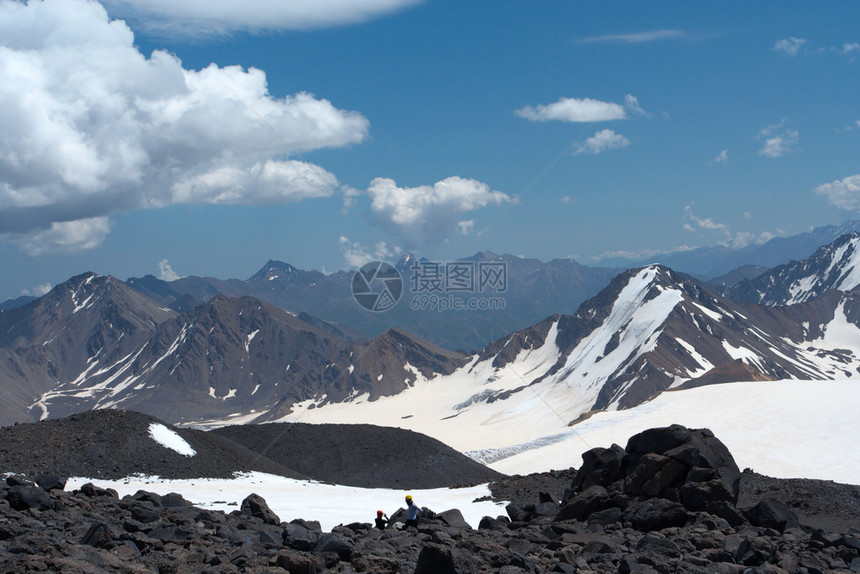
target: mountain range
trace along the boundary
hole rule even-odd
[[[820,285],[802,303],[786,306],[739,302],[720,295],[707,284],[663,266],[653,265],[623,272],[571,314],[556,314],[503,336],[471,355],[445,350],[396,326],[371,339],[355,339],[337,326],[307,315],[296,315],[254,297],[216,295],[184,312],[177,311],[116,279],[89,273],[72,278],[25,306],[0,311],[0,423],[58,417],[92,409],[119,408],[141,411],[172,423],[204,425],[282,420],[304,409],[366,403],[406,393],[416,387],[452,388],[453,401],[443,416],[491,418],[537,397],[554,408],[556,414],[570,423],[595,410],[629,408],[669,388],[740,380],[849,378],[860,372],[860,308],[855,280],[860,278],[856,256],[857,234],[849,234],[793,266],[801,271],[774,270],[767,280],[788,293],[799,279],[804,286]],[[277,292],[294,285],[311,290],[305,273],[271,264],[253,280],[270,283]],[[574,262],[556,262],[560,269]],[[552,266],[537,267],[548,274]]]
[[[735,300],[774,306],[791,305],[812,300],[831,290],[848,291],[860,284],[860,232],[852,231],[830,244],[820,247],[809,257],[801,261],[794,261],[776,267],[753,278],[745,279],[736,284],[724,287],[722,291],[724,295]]]
[[[650,265],[652,260],[606,259],[607,267],[589,267],[567,258],[547,261],[481,251],[473,256],[449,262],[433,262],[409,253],[393,264],[402,279],[404,291],[398,304],[384,313],[370,313],[356,304],[352,292],[353,272],[339,271],[331,274],[302,270],[282,261],[270,260],[256,273],[246,280],[191,276],[168,281],[149,276],[128,278],[128,285],[177,312],[186,312],[218,295],[233,297],[251,296],[296,314],[301,318],[342,338],[359,339],[374,337],[396,326],[445,348],[469,353],[478,351],[494,340],[540,321],[549,315],[574,313],[583,301],[595,295],[622,269]],[[660,255],[658,263],[709,282],[719,290],[731,287],[745,279],[753,279],[776,265],[806,257],[816,249],[853,230],[860,230],[860,221],[847,221],[841,225],[816,228],[809,232],[739,249],[721,246]],[[449,269],[467,266],[475,273],[484,265],[502,265],[506,274],[504,288],[486,292],[480,289],[422,291],[418,284],[423,279],[424,265],[437,266],[441,277]],[[36,298],[23,296],[0,303],[0,310],[24,306]],[[452,302],[460,304],[456,312],[451,312]]]
[[[27,306],[0,313],[0,356],[4,381],[4,418],[26,406],[35,418],[55,417],[97,408],[123,408],[160,416],[176,422],[225,416],[235,412],[286,412],[293,402],[323,395],[333,401],[342,401],[362,391],[372,397],[399,392],[418,376],[452,372],[466,357],[434,346],[396,328],[370,340],[354,341],[340,338],[285,311],[251,297],[233,298],[219,295],[183,314],[173,311],[113,278],[88,273],[73,278]]]
[[[704,280],[712,280],[717,277],[728,274],[741,267],[750,266],[762,268],[771,268],[791,260],[803,260],[821,246],[831,243],[840,237],[853,231],[860,231],[860,220],[848,220],[839,225],[830,225],[817,227],[807,232],[787,237],[776,237],[762,244],[751,244],[739,249],[723,245],[666,253],[654,257],[636,258],[627,258],[619,257],[602,259],[599,263],[612,267],[626,268],[643,266],[658,261],[662,264]]]
[[[371,313],[357,304],[352,291],[354,272],[341,271],[327,275],[317,271],[304,271],[282,261],[268,261],[260,270],[247,280],[188,277],[167,282],[150,275],[127,280],[131,287],[178,311],[187,311],[219,294],[234,297],[251,296],[292,312],[320,318],[338,328],[342,337],[353,338],[374,337],[395,326],[399,327],[448,349],[474,350],[505,334],[533,323],[554,312],[573,312],[582,301],[598,292],[620,269],[588,267],[569,259],[561,259],[548,262],[489,252],[482,252],[470,257],[451,262],[433,262],[407,254],[394,264],[403,286],[403,293],[398,304],[384,313]],[[506,274],[503,292],[480,291],[473,278],[483,264],[503,267]],[[462,268],[472,275],[472,289],[447,289],[441,284],[446,269]],[[453,297],[462,302],[483,302],[494,295],[497,303],[490,308],[443,309],[433,302],[448,303]],[[428,278],[428,268],[435,274],[429,279],[441,281],[436,289],[422,289],[417,283]]]

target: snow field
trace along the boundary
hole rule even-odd
[[[630,410],[601,412],[567,430],[566,439],[541,448],[524,448],[518,453],[489,465],[493,469],[508,474],[581,466],[581,454],[593,447],[608,447],[614,442],[624,447],[630,436],[649,428],[680,424],[692,428],[709,428],[729,449],[740,469],[748,467],[762,474],[783,478],[813,478],[860,485],[860,455],[856,445],[860,432],[860,378],[837,381],[784,381],[730,383],[664,393],[653,400]]]
[[[138,476],[114,481],[95,480],[81,477],[70,478],[66,488],[72,490],[90,481],[101,487],[115,489],[121,497],[143,490],[163,494],[175,491],[198,507],[229,512],[237,509],[244,498],[253,493],[262,496],[282,521],[288,522],[297,518],[319,521],[326,533],[335,526],[355,522],[372,522],[378,509],[391,516],[399,507],[405,507],[404,496],[411,493],[417,505],[430,508],[436,512],[457,508],[472,527],[476,529],[482,517],[505,515],[504,505],[491,502],[472,502],[477,498],[489,496],[490,492],[486,485],[457,489],[437,489],[404,491],[385,489],[372,489],[326,484],[313,481],[300,481],[263,473],[248,473],[233,479],[210,479],[164,480],[157,477]]]

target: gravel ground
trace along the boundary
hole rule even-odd
[[[411,431],[368,425],[314,425],[297,423],[235,426],[208,432],[171,427],[197,452],[194,456],[185,456],[161,445],[149,436],[149,425],[161,422],[153,417],[130,411],[96,410],[58,419],[0,428],[0,473],[16,473],[34,477],[44,474],[114,479],[141,474],[177,479],[190,478],[231,478],[236,472],[259,471],[294,478],[310,478],[324,482],[364,487],[419,489],[482,484],[505,476],[483,466],[436,440]]]
[[[826,531],[845,533],[853,531],[860,533],[860,486],[842,484],[829,481],[806,479],[781,479],[765,476],[746,470],[742,473],[738,509],[744,509],[753,506],[763,497],[774,498],[792,508],[803,525],[821,529]]]
[[[149,436],[149,425],[162,422],[151,416],[129,411],[96,410],[57,419],[0,428],[0,473],[16,473],[34,477],[44,474],[110,479],[117,479],[136,474],[143,474],[177,479],[206,477],[229,478],[236,472],[256,470],[295,478],[304,478],[302,474],[276,463],[222,437],[191,429],[173,429],[196,451],[196,455],[188,457],[162,446]]]
[[[426,489],[456,486],[470,486],[500,479],[505,476],[476,462],[441,442],[425,435],[402,429],[369,425],[282,423],[274,424],[229,426],[211,432],[236,442],[278,463],[319,480],[339,484],[371,488]]]

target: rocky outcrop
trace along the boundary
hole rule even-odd
[[[565,495],[557,520],[586,519],[595,512],[616,508],[624,512],[626,519],[646,530],[660,529],[669,525],[680,526],[685,522],[685,512],[707,511],[736,524],[742,521],[734,507],[738,499],[740,472],[726,446],[707,429],[688,429],[678,424],[667,427],[646,430],[630,438],[625,449],[615,444],[608,448],[595,448],[583,454],[583,464]],[[654,513],[666,515],[658,518]]]

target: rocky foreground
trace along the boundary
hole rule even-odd
[[[120,499],[114,492],[89,484],[74,492],[63,491],[63,481],[45,475],[35,484],[11,476],[0,487],[0,572],[60,571],[65,572],[314,572],[433,573],[523,572],[764,573],[860,573],[860,534],[849,520],[833,530],[810,526],[789,505],[808,510],[823,501],[793,499],[794,494],[814,492],[811,485],[797,491],[739,471],[724,445],[707,431],[673,427],[649,430],[632,437],[625,447],[598,448],[584,454],[582,468],[557,473],[504,479],[493,491],[508,494],[507,516],[485,517],[476,530],[468,527],[458,510],[427,511],[417,529],[401,530],[402,510],[391,517],[393,525],[382,531],[363,523],[342,525],[325,534],[313,520],[280,521],[259,496],[251,495],[229,514],[193,507],[179,495],[142,492]],[[841,488],[843,513],[855,513],[860,500],[860,487]],[[560,496],[551,489],[559,484],[568,484]],[[741,496],[745,479],[753,484]],[[738,505],[745,495],[749,506]]]

